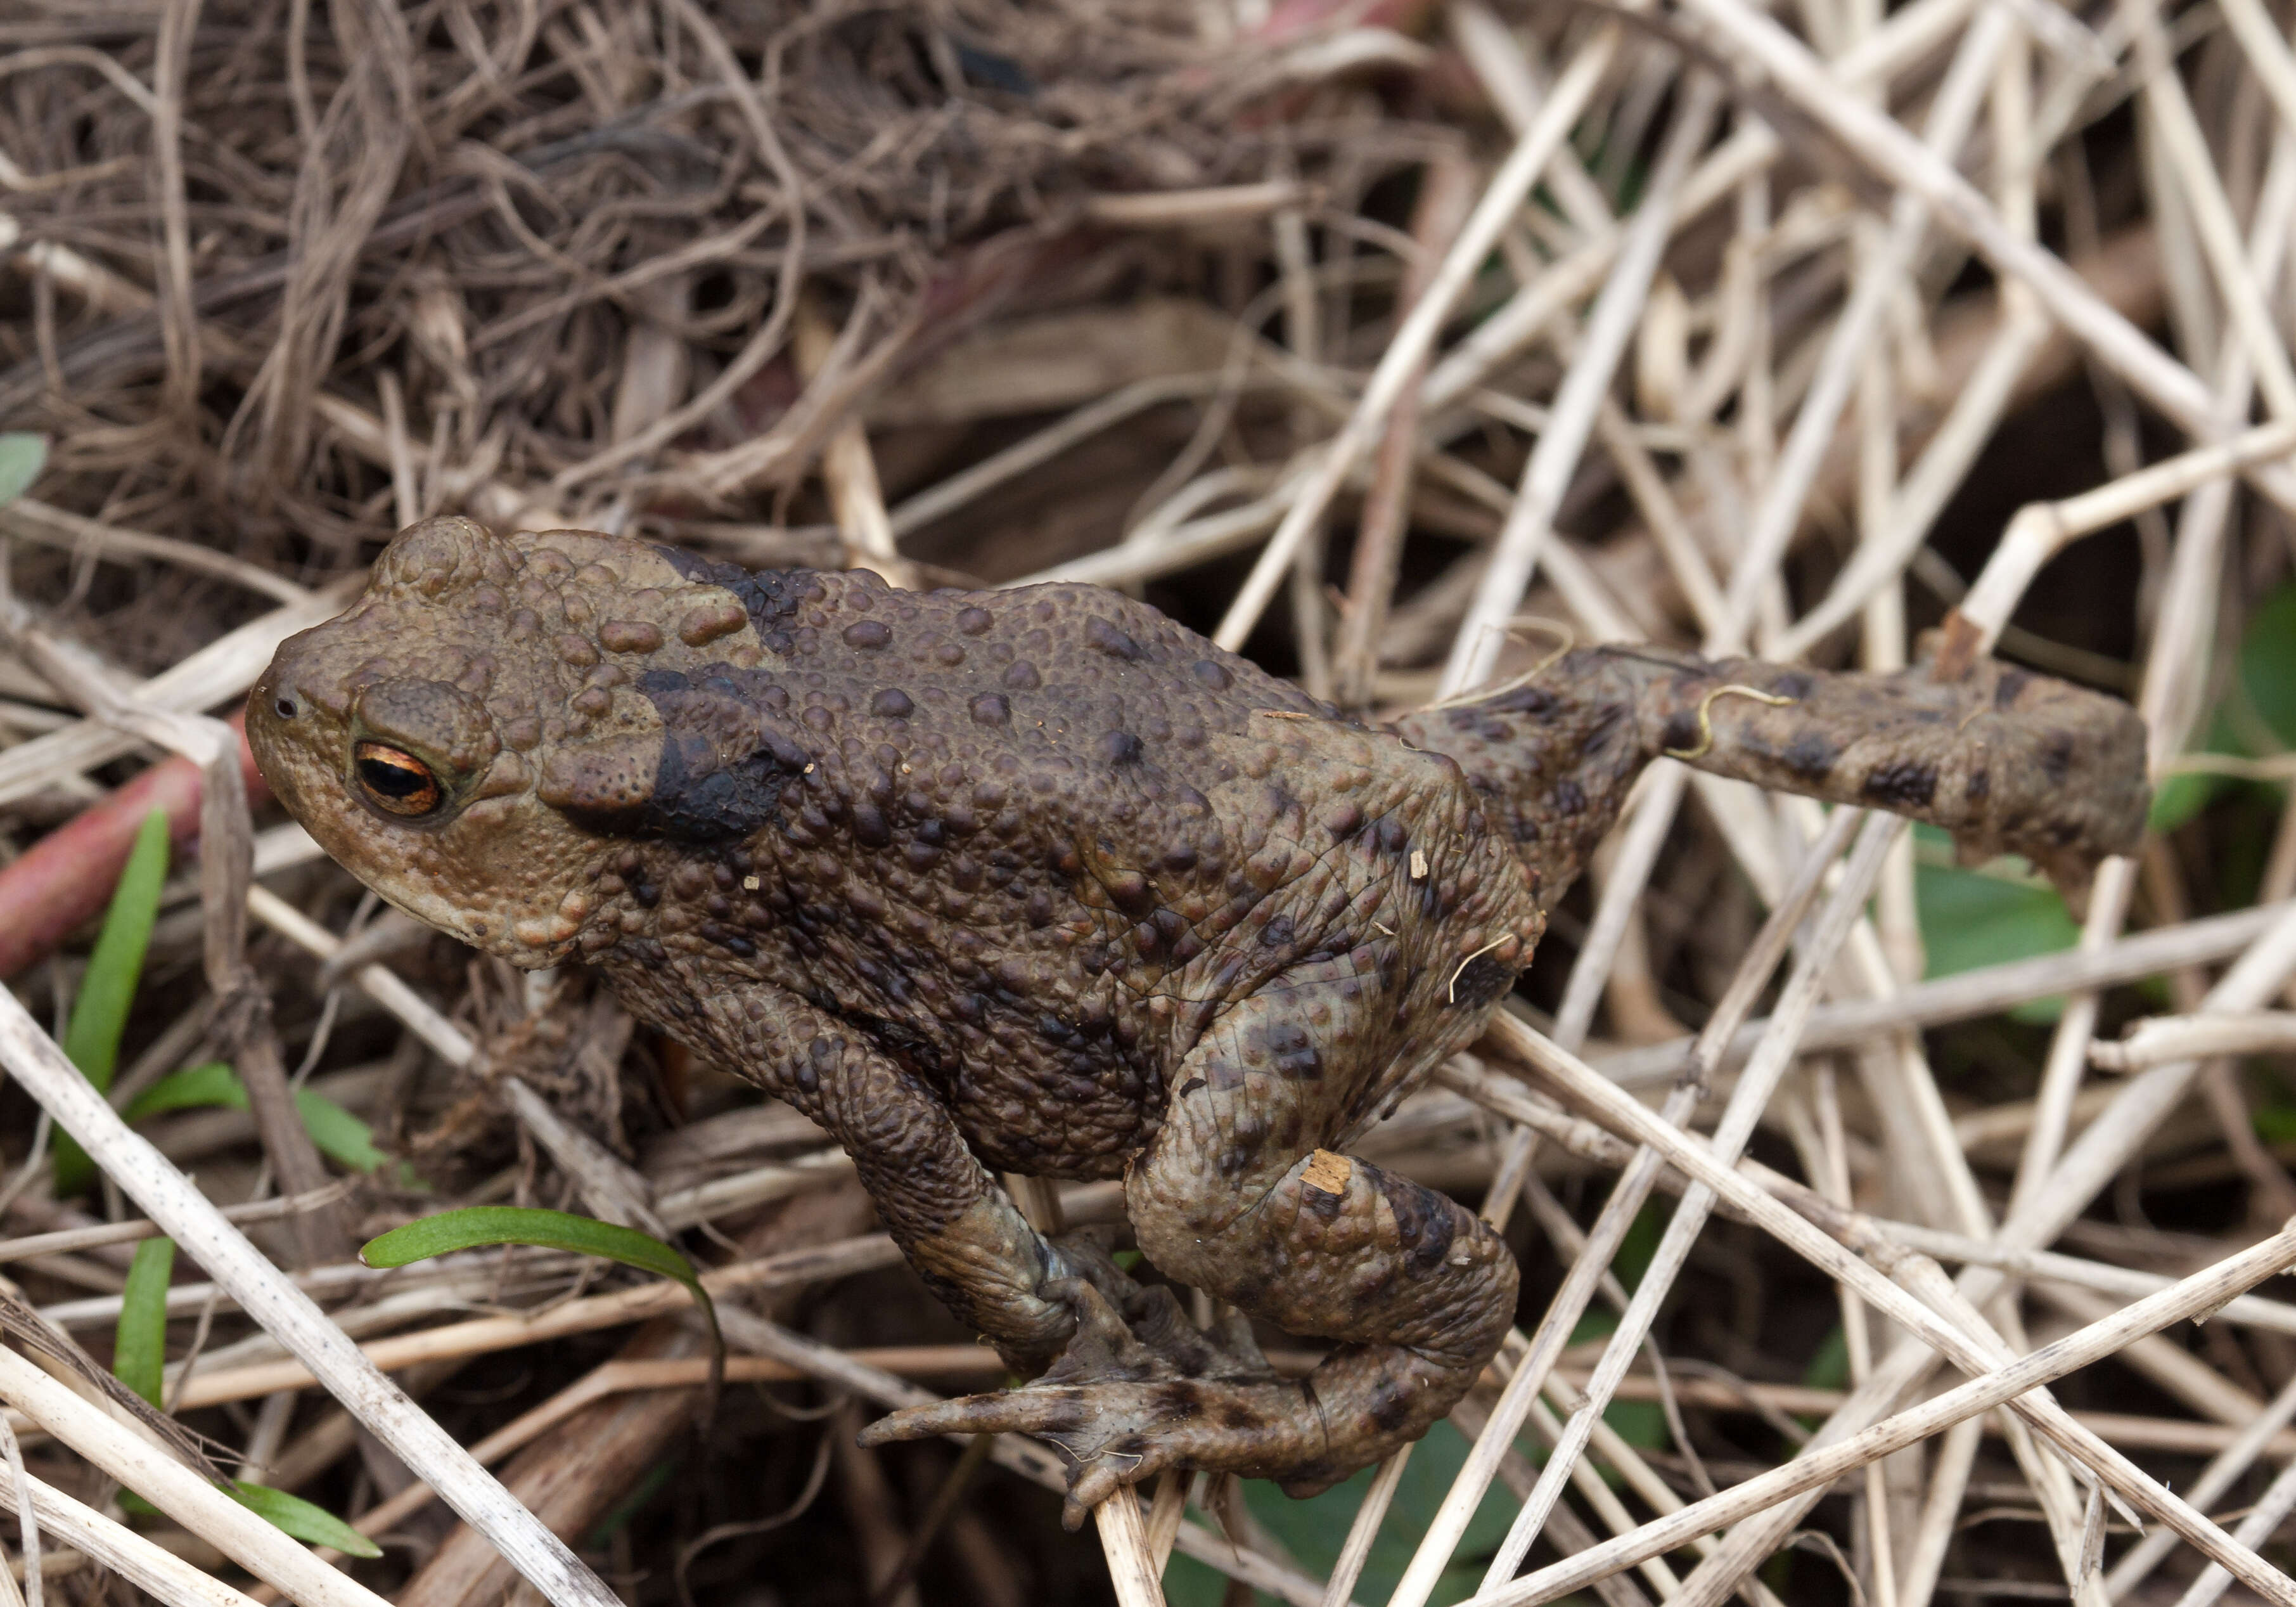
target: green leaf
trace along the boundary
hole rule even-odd
[[[140,976],[168,863],[169,831],[166,811],[154,808],[142,822],[119,881],[68,1025],[63,1048],[68,1057],[99,1090],[108,1090],[115,1070],[119,1042]]]
[[[2197,771],[2175,771],[2162,778],[2155,791],[2147,819],[2147,831],[2157,834],[2171,832],[2198,815],[2222,793],[2235,784],[2225,775]],[[2224,751],[2212,745],[2206,751]]]
[[[123,1116],[130,1124],[154,1115],[186,1108],[218,1107],[247,1111],[251,1104],[242,1081],[233,1068],[223,1062],[209,1062],[161,1078],[133,1100]],[[373,1143],[372,1127],[333,1100],[306,1088],[293,1091],[298,1112],[320,1152],[349,1169],[372,1174],[391,1158]]]
[[[390,1158],[373,1142],[372,1126],[337,1102],[308,1088],[294,1091],[298,1111],[308,1132],[321,1152],[348,1168],[363,1173],[373,1173],[390,1162]]]
[[[121,1381],[157,1409],[161,1407],[167,1317],[167,1298],[176,1250],[173,1240],[155,1237],[138,1243],[126,1282],[115,1337],[113,1371]]]
[[[2276,588],[2250,615],[2235,663],[2235,676],[2202,729],[2206,736],[2189,752],[2256,758],[2296,746],[2296,582]],[[2165,833],[2182,826],[2225,794],[2259,787],[2224,774],[2193,769],[2165,776],[2156,791],[2147,824],[2150,830]],[[2267,788],[2276,808],[2281,790],[2276,784]]]
[[[1669,1431],[1662,1405],[1653,1401],[1613,1400],[1604,1408],[1603,1420],[1628,1444],[1640,1449],[1661,1449],[1667,1447]]]
[[[460,1250],[502,1245],[528,1245],[602,1257],[673,1280],[686,1288],[701,1309],[709,1331],[712,1366],[705,1407],[713,1406],[720,1386],[724,1348],[713,1302],[692,1263],[674,1247],[636,1230],[565,1212],[528,1207],[491,1206],[460,1208],[424,1217],[369,1240],[359,1251],[361,1261],[373,1268],[393,1268]]]
[[[2280,743],[2296,747],[2296,582],[2279,587],[2251,615],[2237,659],[2240,688],[2251,709]]]
[[[209,1061],[160,1078],[135,1097],[122,1114],[130,1125],[152,1116],[193,1108],[225,1107],[242,1110],[249,1108],[249,1098],[236,1072],[225,1062]]]
[[[0,505],[13,500],[29,488],[44,468],[49,445],[45,437],[37,434],[13,432],[0,433]]]
[[[1381,1607],[1391,1595],[1468,1453],[1467,1441],[1449,1422],[1438,1422],[1412,1450],[1389,1513],[1365,1563],[1354,1599],[1366,1607]],[[1247,1479],[1242,1488],[1250,1509],[1308,1568],[1326,1572],[1336,1558],[1375,1470],[1365,1469],[1324,1494],[1299,1502],[1284,1496],[1273,1482]],[[1488,1494],[1463,1535],[1453,1564],[1440,1575],[1430,1600],[1433,1607],[1445,1607],[1475,1594],[1486,1564],[1510,1526],[1513,1507],[1503,1488],[1496,1488]],[[1194,1559],[1175,1553],[1163,1583],[1170,1607],[1216,1607],[1223,1599],[1225,1578]]]
[[[1802,1384],[1812,1388],[1839,1389],[1848,1388],[1849,1381],[1849,1355],[1845,1327],[1838,1322],[1832,1328],[1803,1372]]]
[[[311,1544],[330,1546],[349,1556],[370,1560],[383,1554],[370,1538],[322,1507],[284,1491],[250,1482],[230,1481],[223,1485],[223,1492],[291,1537]],[[123,1511],[147,1517],[167,1517],[161,1509],[132,1491],[122,1489],[117,1497]]]
[[[2296,1105],[2276,1100],[2256,1107],[2252,1117],[2252,1125],[2259,1137],[2267,1144],[2280,1145],[2296,1142]]]
[[[67,1026],[62,1048],[67,1056],[99,1092],[110,1088],[129,1007],[137,987],[168,863],[169,824],[164,810],[154,809],[143,821],[120,876]],[[95,1167],[69,1134],[58,1133],[54,1141],[53,1170],[55,1192],[60,1198],[77,1193],[93,1181]]]
[[[293,1538],[315,1545],[329,1546],[349,1556],[368,1559],[380,1557],[383,1553],[371,1539],[322,1507],[287,1492],[250,1482],[234,1481],[229,1491],[239,1503]]]
[[[360,1259],[372,1268],[394,1268],[464,1249],[504,1245],[529,1245],[603,1257],[681,1282],[702,1303],[708,1300],[694,1268],[683,1253],[643,1232],[569,1213],[538,1208],[487,1206],[451,1210],[423,1217],[369,1240],[360,1250]]]
[[[1955,868],[1917,862],[1915,872],[1916,904],[1931,978],[2066,950],[2077,944],[2079,930],[2054,890]],[[2030,1023],[2053,1022],[2062,1011],[2062,999],[2053,997],[2018,1006],[2009,1012],[2013,1018]]]

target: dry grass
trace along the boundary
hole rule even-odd
[[[2290,1259],[2295,736],[2296,63],[2285,1],[1921,0],[1547,7],[1152,0],[893,6],[576,0],[20,0],[0,20],[0,424],[51,437],[48,473],[0,518],[9,581],[0,654],[0,952],[34,1018],[61,1020],[135,820],[156,804],[204,848],[162,914],[111,1103],[218,1053],[241,1067],[254,1110],[173,1113],[91,1145],[113,1175],[82,1202],[53,1200],[33,1102],[9,1092],[0,1257],[48,1319],[104,1349],[132,1244],[125,1193],[203,1260],[175,1274],[172,1400],[226,1468],[310,1495],[386,1541],[356,1579],[412,1607],[496,1601],[517,1586],[496,1528],[463,1526],[321,1391],[378,1364],[430,1408],[370,1418],[403,1458],[450,1480],[443,1428],[632,1601],[914,1603],[1204,1595],[1168,1549],[1283,1601],[1676,1602],[2208,1601],[2225,1587],[2296,1602],[2279,1534],[2296,1493],[2296,1303],[2234,1292]],[[1444,1441],[1298,1513],[1173,1477],[1102,1512],[1101,1546],[1056,1529],[1052,1455],[1023,1441],[855,1451],[855,1415],[992,1380],[876,1232],[849,1166],[810,1125],[648,1037],[583,978],[523,979],[381,914],[244,782],[227,716],[281,635],[332,612],[390,529],[452,508],[498,523],[625,529],[759,563],[867,564],[909,585],[1070,576],[1127,588],[1350,708],[1409,707],[1538,664],[1560,632],[1895,668],[1934,624],[1948,656],[1992,650],[2134,700],[2177,812],[2137,860],[2106,864],[2079,924],[2013,866],[1955,874],[1899,829],[1659,768],[1554,925],[1508,1020],[1365,1141],[1376,1159],[1480,1202],[1526,1267],[1522,1327]],[[711,1269],[736,1381],[702,1446],[687,1431],[706,1370],[685,1294],[534,1250],[373,1275],[343,1258],[355,1236],[447,1202],[558,1205],[675,1236]],[[261,1560],[217,1530],[138,1537],[51,1402],[5,1484],[48,1537],[34,1588],[96,1600],[113,1571],[168,1600],[219,1600]],[[289,1096],[296,1079],[362,1113],[411,1167],[333,1189]],[[12,1015],[0,1059],[61,1119],[73,1075]],[[333,1319],[298,1330],[273,1273],[183,1183],[192,1172]],[[1037,1219],[1116,1220],[1114,1185],[1015,1187]]]

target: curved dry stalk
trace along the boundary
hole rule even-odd
[[[2054,502],[2029,504],[2013,517],[1977,581],[1957,606],[1939,672],[1948,674],[1999,636],[2018,603],[2045,565],[2072,542],[2183,496],[2246,466],[2296,452],[2296,421],[2276,421],[2169,458],[2084,493]],[[1795,643],[1826,633],[1812,622],[1845,612],[1832,597],[1796,625]],[[1855,565],[1839,581],[1836,592],[1854,596],[1853,576],[1863,581]]]

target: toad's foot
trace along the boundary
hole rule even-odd
[[[1304,1381],[1276,1375],[1251,1339],[1246,1320],[1231,1314],[1209,1334],[1189,1323],[1168,1288],[1140,1288],[1103,1259],[1096,1265],[1064,1245],[1085,1275],[1048,1281],[1039,1293],[1070,1306],[1078,1326],[1066,1350],[1040,1380],[1009,1391],[972,1396],[897,1412],[861,1432],[865,1446],[952,1433],[1018,1432],[1054,1445],[1070,1463],[1064,1523],[1075,1530],[1089,1510],[1121,1488],[1173,1466],[1285,1478],[1330,1463],[1331,1450],[1316,1394]],[[1310,1477],[1294,1490],[1302,1495],[1332,1481]]]

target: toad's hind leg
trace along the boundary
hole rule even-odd
[[[1184,1061],[1162,1130],[1127,1173],[1128,1207],[1144,1252],[1162,1271],[1290,1331],[1341,1341],[1308,1377],[1287,1380],[1265,1369],[1246,1342],[1172,1343],[1169,1300],[1132,1302],[1128,1337],[1110,1312],[1085,1321],[1076,1342],[1043,1380],[1020,1389],[901,1413],[869,1431],[879,1440],[952,1431],[1021,1431],[1053,1440],[1071,1458],[1070,1520],[1111,1492],[1170,1465],[1277,1479],[1293,1494],[1313,1494],[1421,1435],[1469,1389],[1513,1322],[1517,1276],[1513,1260],[1487,1224],[1447,1198],[1375,1166],[1312,1146],[1341,1121],[1349,1033],[1325,1035],[1330,1067],[1310,1067],[1318,1056],[1267,1052],[1295,1039],[1303,989],[1267,988],[1230,1010]],[[1352,1041],[1379,1053],[1387,1036],[1367,1025]]]

